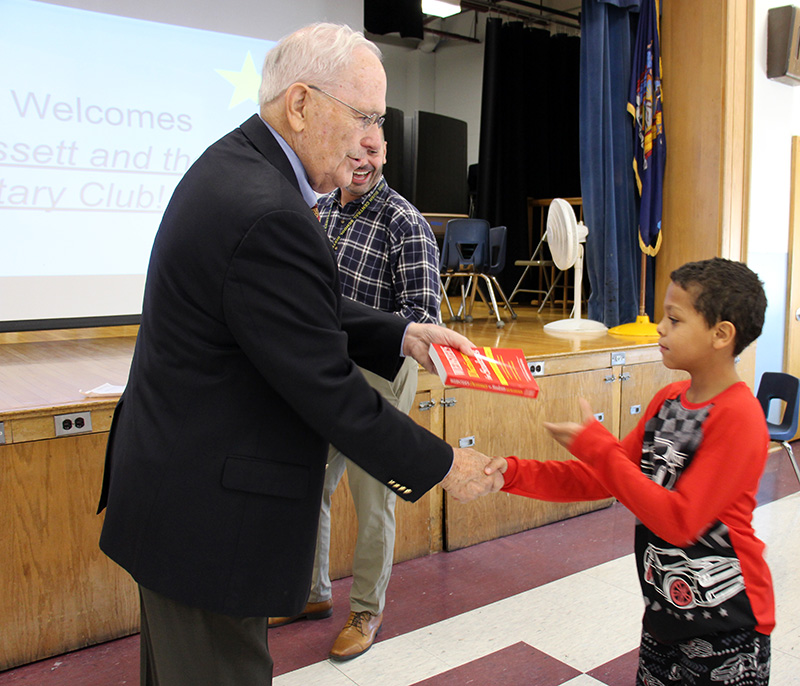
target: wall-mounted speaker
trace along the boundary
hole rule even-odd
[[[768,78],[792,85],[800,85],[800,12],[796,6],[784,6],[768,10],[767,74]]]

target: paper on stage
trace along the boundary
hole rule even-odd
[[[125,388],[125,385],[113,385],[108,383],[104,383],[88,391],[81,390],[80,393],[87,397],[93,397],[116,396],[121,395]]]

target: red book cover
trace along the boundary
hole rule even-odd
[[[522,350],[518,349],[485,347],[476,349],[473,355],[467,355],[453,348],[437,344],[431,344],[430,354],[440,378],[445,385],[464,387],[535,398],[539,392],[538,386],[530,372]]]

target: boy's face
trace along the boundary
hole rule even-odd
[[[674,283],[670,283],[667,289],[664,302],[664,316],[657,326],[657,331],[660,337],[659,345],[663,361],[667,368],[684,370],[692,373],[707,363],[710,350],[713,346],[714,330],[709,327],[705,319],[694,307],[692,294]]]

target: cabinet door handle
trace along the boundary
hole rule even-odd
[[[603,378],[606,383],[612,383],[614,382],[616,377],[612,374]]]
[[[627,372],[624,372],[620,374],[620,380],[622,381],[626,381],[630,379],[631,378],[631,374]]]
[[[440,400],[440,404],[445,407],[451,407],[455,405],[457,401],[456,402],[456,398],[452,397],[447,397],[449,398],[444,398]]]
[[[427,411],[436,406],[436,402],[432,400],[424,401],[419,403],[418,407],[419,411]]]

